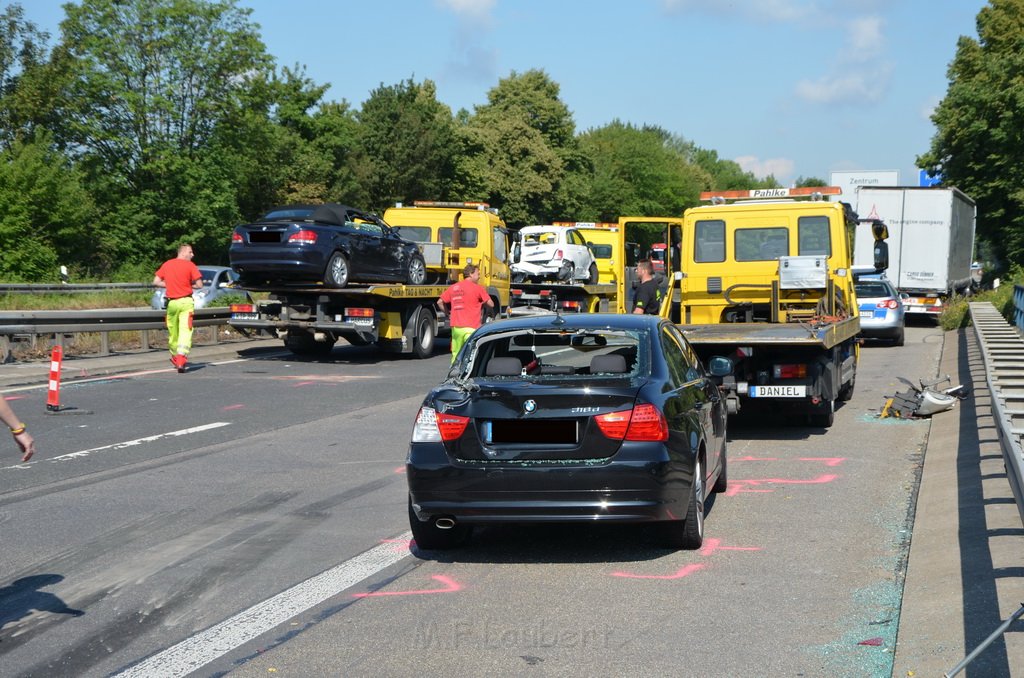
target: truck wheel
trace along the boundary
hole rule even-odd
[[[589,276],[588,283],[593,285],[598,283],[599,279],[599,272],[596,263],[592,263],[589,270]]]
[[[325,284],[331,287],[338,288],[343,288],[347,285],[349,276],[349,267],[346,257],[340,252],[335,252],[330,259],[325,270],[324,279]]]
[[[413,351],[416,357],[421,359],[428,358],[433,354],[436,335],[433,317],[429,311],[422,309],[419,313],[416,321]]]
[[[406,282],[410,285],[416,286],[425,284],[427,275],[426,270],[425,263],[422,257],[415,255],[410,258],[407,265],[406,276]]]
[[[289,333],[284,342],[285,347],[296,355],[303,356],[307,356],[324,357],[330,354],[333,348],[336,338],[329,334],[329,341],[317,342],[311,334],[302,332],[304,333]]]
[[[846,402],[852,399],[855,387],[855,382],[856,378],[854,374],[854,377],[840,389],[838,396],[838,400],[842,402]]]

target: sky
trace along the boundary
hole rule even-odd
[[[976,39],[976,18],[984,0],[376,0],[237,0],[236,6],[249,9],[268,51],[280,66],[302,65],[313,82],[330,85],[325,98],[359,107],[376,88],[411,80],[435,82],[438,99],[455,112],[487,103],[488,92],[509,75],[540,68],[560,87],[560,97],[572,113],[578,133],[614,122],[658,126],[736,162],[760,178],[772,173],[785,186],[804,176],[829,180],[831,171],[896,170],[902,185],[917,185],[916,156],[928,150],[935,129],[928,116],[948,90],[947,70],[961,35]],[[21,0],[27,18],[56,39],[64,13],[61,0]]]

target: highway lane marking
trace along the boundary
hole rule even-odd
[[[184,640],[115,675],[124,678],[164,676],[183,676],[193,672],[224,655],[409,556],[408,550],[395,548],[392,539],[263,601],[208,629]],[[398,540],[412,540],[411,532],[406,532],[393,539]]]
[[[213,422],[213,423],[145,437],[133,440],[121,442],[66,454],[35,462],[30,462],[4,467],[0,470],[17,469],[25,469],[43,461],[54,462],[71,460],[88,456],[93,453],[108,450],[117,450],[135,446],[148,442],[152,442],[167,437],[175,437],[214,429],[230,425],[230,422]]]

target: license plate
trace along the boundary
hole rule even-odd
[[[860,311],[860,317],[869,319],[873,318],[875,312],[871,311]]]
[[[350,322],[355,325],[366,326],[372,326],[374,321],[372,318],[349,318]]]
[[[260,316],[256,313],[232,313],[232,319],[239,320],[258,320]]]
[[[806,396],[806,385],[755,385],[749,387],[749,396],[753,398],[800,398]]]

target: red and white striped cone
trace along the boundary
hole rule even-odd
[[[52,350],[48,386],[47,411],[56,411],[60,410],[60,399],[59,395],[61,374],[61,367],[63,354],[61,345],[55,345]]]

